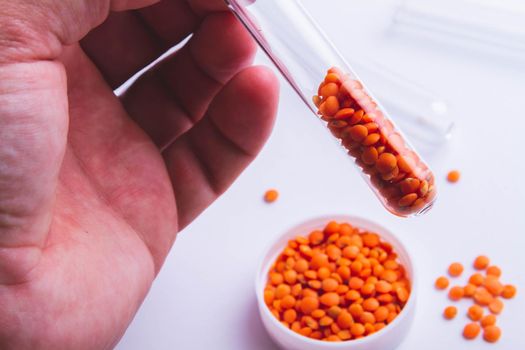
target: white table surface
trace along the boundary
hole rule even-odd
[[[256,307],[254,281],[259,259],[269,241],[291,226],[304,220],[325,214],[346,213],[373,219],[394,231],[412,252],[420,282],[415,321],[411,332],[398,350],[435,349],[525,349],[525,151],[522,144],[525,140],[525,64],[424,39],[392,34],[389,20],[394,2],[374,0],[338,0],[322,1],[304,0],[305,3],[345,55],[351,55],[355,47],[379,59],[398,72],[440,93],[450,104],[457,126],[452,140],[442,148],[424,155],[436,174],[440,196],[433,210],[423,217],[408,219],[397,218],[388,213],[372,194],[352,164],[288,86],[283,82],[278,120],[270,140],[260,155],[231,188],[200,217],[180,234],[148,296],[117,348],[121,350],[162,349],[270,350],[276,348],[263,329]],[[467,320],[463,313],[467,304],[460,304],[460,313],[454,321],[444,321],[441,316],[442,309],[449,304],[445,295],[433,289],[435,277],[444,273],[449,263],[459,261],[470,267],[473,258],[480,253],[486,254],[504,270],[503,279],[518,286],[518,297],[505,303],[505,309],[498,321],[504,333],[498,345],[490,345],[480,340],[466,342],[460,334]],[[274,187],[280,190],[281,198],[272,205],[264,204],[261,198],[265,190]],[[444,179],[448,170],[459,168],[463,176],[457,185],[449,185]],[[330,18],[351,16],[352,22],[338,23]],[[331,12],[328,3],[338,7],[337,12]],[[257,61],[266,62],[261,55]]]

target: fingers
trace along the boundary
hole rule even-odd
[[[158,146],[162,148],[172,140],[186,131],[203,116],[213,98],[226,82],[242,69],[251,64],[256,49],[255,44],[247,32],[232,14],[224,12],[212,14],[206,17],[190,42],[182,49],[163,63],[153,71],[139,79],[130,89],[122,99],[126,109],[131,116],[150,136]]]
[[[152,39],[150,34],[144,26],[140,18],[131,12],[120,12],[111,14],[104,24],[94,30],[82,40],[82,47],[86,53],[96,65],[112,89],[116,88],[126,81],[134,74],[158,57],[161,53],[161,49],[157,42]]]
[[[184,0],[187,1],[195,12],[202,15],[207,13],[221,11],[226,11],[227,7],[224,0]]]
[[[112,0],[111,3],[111,9],[114,11],[121,11],[140,8],[154,4],[160,1],[161,0]]]
[[[233,181],[254,158],[269,135],[273,124],[277,106],[278,94],[278,82],[272,72],[263,67],[250,67],[236,75],[220,92],[214,99],[206,116],[193,128],[167,148],[164,155],[176,196],[180,228],[184,227],[228,188]]]
[[[0,63],[34,59],[49,60],[58,58],[62,51],[63,45],[69,45],[77,42],[85,36],[88,32],[102,23],[107,17],[111,9],[118,10],[126,10],[144,7],[157,2],[157,0],[90,0],[68,1],[41,1],[22,0],[11,2],[2,2],[2,10],[0,14],[0,25],[2,29],[2,39],[0,43]]]
[[[159,57],[164,52],[194,31],[198,24],[198,19],[189,6],[184,0],[165,0],[155,5],[136,11],[132,11],[112,13],[104,23],[89,33],[81,42],[83,49],[97,66],[110,86],[114,89],[121,85],[136,73]]]

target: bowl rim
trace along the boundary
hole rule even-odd
[[[412,254],[403,242],[392,231],[377,223],[367,218],[360,216],[343,214],[317,216],[303,221],[291,226],[273,239],[265,246],[263,253],[259,260],[255,284],[257,301],[260,312],[264,312],[268,316],[273,326],[281,329],[284,333],[301,342],[313,345],[322,345],[328,348],[339,349],[373,342],[378,339],[384,336],[407,318],[409,313],[405,310],[414,309],[417,296],[417,273],[413,263]],[[406,260],[407,267],[411,273],[410,279],[411,285],[411,291],[407,302],[401,311],[391,324],[376,332],[371,335],[358,339],[351,339],[346,341],[336,342],[332,342],[314,339],[298,334],[290,329],[283,326],[270,311],[264,300],[264,286],[261,280],[268,274],[267,265],[270,266],[273,262],[273,257],[269,263],[264,264],[271,252],[273,246],[277,244],[282,238],[302,226],[314,225],[315,222],[342,221],[345,220],[356,227],[369,230],[377,233],[381,238],[386,231],[386,241],[392,244],[395,250],[399,247],[406,253]]]

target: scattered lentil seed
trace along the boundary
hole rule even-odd
[[[484,332],[483,337],[487,342],[491,342],[492,343],[498,341],[501,336],[501,329],[495,325],[491,325],[484,328]]]
[[[448,295],[451,300],[456,301],[460,300],[464,295],[464,291],[462,287],[456,286],[455,286],[451,288]]]
[[[449,282],[448,278],[444,277],[445,276],[441,276],[437,278],[435,282],[435,286],[437,289],[441,289],[441,290],[445,289],[449,286]]]
[[[271,190],[266,191],[264,197],[265,202],[270,203],[271,203],[275,202],[278,198],[279,194],[277,190],[273,189],[269,189]]]
[[[486,271],[486,274],[498,277],[502,276],[501,275],[501,269],[497,266],[489,266]]]
[[[444,309],[443,315],[446,319],[450,319],[448,320],[455,318],[457,314],[457,308],[454,306],[449,306]]]
[[[450,276],[456,277],[460,276],[464,269],[462,265],[462,264],[455,262],[450,265],[448,269],[448,272]]]
[[[483,328],[486,328],[484,327],[495,325],[497,320],[495,315],[491,314],[487,314],[489,315],[485,315],[481,320],[480,323]]]
[[[516,288],[512,285],[503,285],[500,281],[501,269],[495,265],[489,266],[490,260],[487,256],[480,255],[473,261],[473,268],[477,270],[485,270],[486,275],[476,272],[469,277],[469,283],[463,287],[455,286],[450,289],[448,294],[450,299],[454,300],[458,300],[464,297],[471,298],[475,304],[469,307],[467,314],[470,319],[474,322],[468,324],[464,327],[463,336],[467,339],[473,339],[477,337],[482,327],[484,331],[483,337],[486,342],[494,342],[498,341],[501,335],[501,329],[495,325],[497,320],[495,314],[499,314],[503,311],[504,305],[503,301],[499,297],[507,299],[514,297],[516,293]],[[460,263],[452,263],[448,270],[451,276],[461,275],[463,269]],[[442,276],[435,280],[435,287],[438,289],[447,289],[449,280]],[[457,310],[455,307],[451,306],[444,309],[443,316],[448,319],[455,317]],[[484,307],[487,307],[491,314],[484,315]]]
[[[475,269],[479,270],[483,270],[486,269],[490,262],[489,258],[487,256],[481,255],[475,259],[475,260],[473,265]]]
[[[455,183],[459,181],[460,177],[460,172],[456,170],[451,170],[447,175],[447,180],[451,183]]]
[[[516,287],[512,285],[505,285],[503,288],[501,296],[506,299],[510,299],[514,297],[516,294]]]
[[[464,337],[469,340],[475,339],[479,334],[481,330],[480,324],[476,322],[472,322],[470,323],[469,323],[464,327],[463,334]]]
[[[473,321],[480,321],[483,316],[484,310],[483,312],[483,308],[478,305],[473,305],[469,307],[468,312],[468,317]]]

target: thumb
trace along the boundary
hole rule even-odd
[[[65,148],[67,134],[68,114],[65,72],[59,63],[50,61],[18,63],[0,66],[0,284],[15,280],[36,265],[40,256],[40,249],[49,230],[53,201],[60,167]]]

